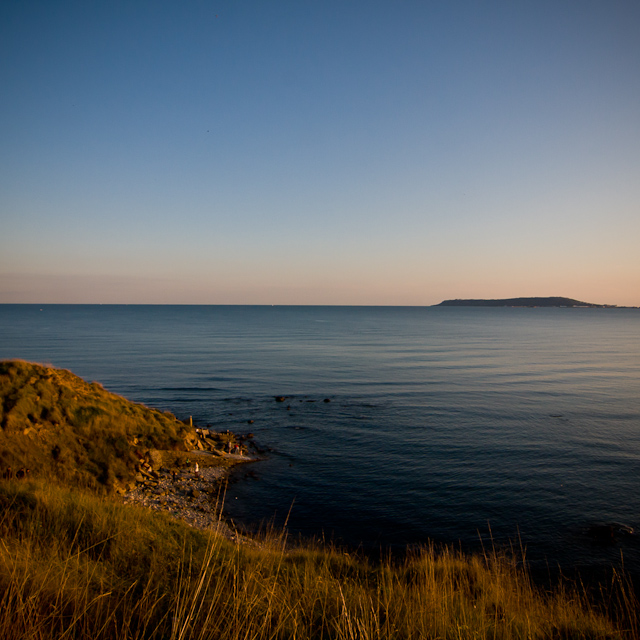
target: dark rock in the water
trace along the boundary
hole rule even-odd
[[[617,541],[621,537],[629,536],[634,534],[634,529],[630,526],[619,523],[600,523],[591,525],[586,532],[592,540],[602,544],[611,544]]]
[[[588,535],[594,540],[598,542],[605,543],[610,543],[614,542],[615,538],[615,532],[613,526],[604,524],[590,526],[588,530]]]
[[[322,401],[325,403],[329,403],[332,401],[328,398],[326,398]]]

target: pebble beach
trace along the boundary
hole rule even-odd
[[[212,453],[207,451],[194,450],[183,454],[177,461],[173,457],[174,464],[161,466],[155,469],[146,463],[147,470],[141,467],[141,472],[136,478],[137,482],[122,493],[124,503],[142,506],[155,511],[160,511],[179,519],[198,529],[216,531],[228,539],[236,542],[245,541],[244,537],[235,530],[232,523],[223,518],[222,509],[224,503],[228,476],[230,471],[235,465],[259,461],[259,458],[241,454],[225,454],[221,452]]]

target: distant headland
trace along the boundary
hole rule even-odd
[[[521,298],[497,299],[462,299],[446,300],[434,306],[463,306],[486,307],[573,307],[596,308],[617,308],[617,305],[594,304],[564,297],[519,297]]]

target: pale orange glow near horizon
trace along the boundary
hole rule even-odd
[[[242,282],[235,278],[227,278],[226,283],[203,278],[181,281],[170,277],[78,276],[11,276],[13,290],[0,278],[1,303],[62,304],[228,304],[421,306],[437,304],[446,299],[500,299],[504,298],[560,296],[592,303],[622,306],[640,306],[639,296],[628,293],[639,283],[616,279],[613,286],[604,279],[591,278],[588,282],[582,282],[570,276],[558,277],[549,285],[541,284],[533,278],[515,278],[506,273],[504,278],[485,282],[479,276],[466,278],[446,277],[435,281],[427,277],[400,280],[396,275],[377,278],[352,277],[307,279],[284,279],[271,281],[263,274],[248,282]]]

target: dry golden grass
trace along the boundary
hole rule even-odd
[[[609,608],[591,603],[580,589],[569,584],[548,592],[536,587],[514,558],[496,553],[470,557],[446,548],[425,547],[396,562],[387,560],[376,563],[332,547],[317,545],[287,545],[286,535],[266,534],[258,545],[235,545],[214,532],[200,532],[158,513],[130,507],[88,493],[33,481],[25,483],[13,482],[0,483],[0,535],[0,638],[88,638],[92,640],[142,638],[258,640],[265,638],[337,638],[341,639],[422,638],[638,638],[636,601],[620,579],[609,590]]]

